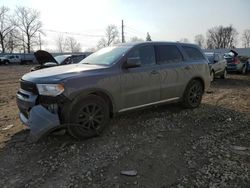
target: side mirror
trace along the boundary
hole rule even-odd
[[[127,58],[127,60],[124,67],[127,68],[131,68],[140,67],[141,65],[141,63],[140,58],[136,58],[138,57],[134,58]]]

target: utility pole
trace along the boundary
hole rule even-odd
[[[40,51],[42,47],[41,37],[39,32],[39,41]]]
[[[122,36],[121,35],[122,39],[122,43],[124,43],[124,24],[122,19],[122,29],[121,27],[122,32],[121,34]]]

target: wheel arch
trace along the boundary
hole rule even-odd
[[[191,79],[190,80],[186,85],[184,92],[185,92],[188,86],[193,80],[197,80],[201,82],[202,83],[203,91],[204,93],[205,87],[205,81],[203,80],[204,79],[198,76],[196,77],[194,77]],[[212,70],[211,69],[211,71],[212,71]]]
[[[95,95],[100,97],[105,100],[105,103],[106,101],[108,105],[110,110],[110,116],[112,117],[114,113],[116,108],[115,107],[114,99],[113,98],[111,94],[109,94],[109,92],[100,88],[91,88],[93,89],[89,89],[77,92],[77,94],[72,95],[71,94],[70,99],[73,100],[77,98],[84,97],[91,95]]]

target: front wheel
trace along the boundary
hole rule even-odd
[[[220,78],[225,79],[227,78],[227,70],[225,69],[223,73],[224,74],[220,76],[222,77]]]
[[[192,80],[187,86],[183,96],[183,105],[187,108],[195,108],[199,106],[201,102],[203,93],[203,89],[204,89],[202,84],[201,81],[197,80]]]
[[[99,135],[104,129],[107,124],[109,120],[109,109],[108,105],[105,100],[98,96],[93,95],[89,95],[89,96],[81,98],[75,100],[72,105],[73,105],[69,113],[69,116],[67,122],[69,122],[68,128],[69,132],[72,136],[76,138],[81,139],[87,138]]]
[[[245,64],[242,69],[242,74],[246,74],[247,72],[247,66]]]
[[[211,71],[210,74],[210,81],[213,82],[215,77],[215,75],[214,71]]]

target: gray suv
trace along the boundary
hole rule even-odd
[[[77,64],[61,66],[40,70],[25,74],[22,78],[20,82],[21,87],[17,93],[17,102],[20,112],[20,118],[23,123],[30,127],[31,133],[35,138],[39,138],[44,134],[59,128],[67,128],[73,137],[82,138],[95,136],[100,134],[108,123],[113,114],[123,112],[157,104],[173,102],[182,102],[186,108],[195,108],[200,105],[204,91],[210,84],[209,68],[207,60],[200,48],[196,45],[188,44],[164,42],[143,42],[141,43],[126,43],[104,48],[89,56]]]

